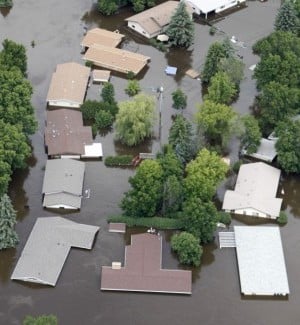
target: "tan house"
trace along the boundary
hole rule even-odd
[[[68,62],[70,63],[58,64],[55,72],[53,73],[49,89],[47,96],[47,102],[49,106],[54,106],[74,108],[79,108],[83,102],[85,97],[86,91],[88,85],[90,74],[90,68],[84,66],[80,64],[73,62]]]
[[[102,45],[93,45],[88,49],[83,58],[83,59],[87,61],[91,61],[94,65],[110,70],[117,71],[123,73],[127,73],[131,71],[135,74],[138,74],[150,60],[150,57],[117,48],[114,48]]]
[[[90,30],[89,30],[83,39],[81,44],[82,48],[87,48],[93,45],[98,44],[107,46],[112,47],[117,47],[125,36],[124,35],[117,32],[113,32],[103,29],[99,28],[95,28]]]
[[[163,32],[164,28],[169,24],[172,16],[175,12],[179,3],[178,1],[168,1],[159,5],[144,11],[128,18],[126,20],[128,24],[128,27],[147,38],[152,38],[158,35]],[[191,15],[192,17],[192,9],[188,6],[186,6]]]

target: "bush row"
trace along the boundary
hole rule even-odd
[[[107,156],[104,161],[104,164],[107,166],[128,166],[132,165],[132,162],[133,156],[129,155],[121,155],[117,156]]]

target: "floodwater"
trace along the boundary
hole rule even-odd
[[[45,100],[51,76],[57,64],[69,61],[81,62],[80,45],[85,25],[89,28],[98,26],[113,30],[118,29],[127,35],[123,47],[152,57],[149,67],[141,73],[140,82],[144,91],[150,94],[159,86],[164,86],[162,113],[162,130],[161,143],[166,143],[172,115],[176,112],[171,108],[171,93],[179,86],[188,94],[188,107],[183,114],[192,120],[197,104],[201,102],[201,81],[191,79],[183,74],[189,67],[200,70],[210,43],[225,36],[221,32],[213,37],[209,35],[209,27],[196,23],[196,40],[191,51],[173,51],[167,54],[160,52],[125,30],[123,20],[133,14],[124,8],[118,16],[108,18],[102,17],[92,10],[93,2],[77,0],[69,1],[50,0],[46,1],[14,0],[14,7],[9,11],[0,11],[0,41],[7,38],[26,45],[28,56],[28,76],[34,87],[33,102],[40,128],[32,138],[33,154],[28,170],[15,174],[9,193],[18,212],[17,231],[20,237],[18,248],[0,252],[0,324],[20,324],[25,315],[56,314],[60,324],[113,324],[192,324],[258,325],[281,324],[294,325],[300,323],[300,246],[299,231],[300,227],[299,178],[290,176],[282,179],[281,186],[284,190],[284,208],[289,216],[289,222],[281,230],[291,294],[287,299],[247,299],[241,296],[240,292],[236,258],[234,249],[219,250],[216,242],[206,246],[201,268],[193,270],[193,292],[192,296],[100,292],[100,265],[110,265],[112,261],[124,261],[124,244],[129,242],[130,231],[125,235],[108,233],[106,219],[110,215],[118,214],[120,210],[118,206],[124,191],[128,190],[128,178],[134,171],[130,169],[106,168],[102,161],[87,161],[84,189],[90,189],[91,198],[85,198],[80,212],[62,215],[72,220],[101,227],[92,251],[72,249],[55,288],[10,281],[10,277],[37,217],[51,216],[56,214],[42,209],[41,192],[46,156],[44,150],[43,136],[45,113]],[[246,7],[218,20],[216,26],[230,37],[233,35],[246,44],[246,48],[236,46],[237,53],[243,56],[246,67],[240,97],[233,107],[240,113],[247,114],[256,93],[255,84],[251,77],[250,65],[257,63],[258,59],[251,52],[251,45],[258,39],[271,32],[275,15],[280,3],[276,1],[261,2],[249,0]],[[97,137],[103,143],[104,155],[125,153],[129,150],[113,140],[113,132]],[[177,267],[177,261],[170,252],[169,241],[171,233],[166,231],[163,252],[163,267]],[[117,101],[128,99],[124,91],[127,81],[115,74],[111,80],[115,87]],[[158,151],[160,144],[156,127],[153,140],[129,152]],[[165,65],[178,66],[178,74],[174,77],[164,75]],[[99,98],[99,86],[92,85],[88,92],[87,98]],[[234,224],[247,224],[250,220],[234,219]],[[236,159],[237,148],[233,143],[231,158]],[[30,45],[34,39],[36,45],[33,49]]]

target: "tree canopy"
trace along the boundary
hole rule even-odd
[[[160,206],[162,197],[162,182],[163,172],[161,167],[158,161],[154,160],[144,160],[139,166],[135,175],[129,179],[129,181],[131,188],[125,195],[121,203],[121,207],[125,216],[134,217],[154,217],[157,211]]]
[[[247,154],[252,154],[256,152],[260,144],[260,143],[262,136],[257,119],[255,119],[255,117],[251,115],[246,115],[241,118],[241,119],[243,126],[243,131],[241,137],[241,143],[243,147],[245,147]]]
[[[173,107],[176,109],[182,109],[186,108],[187,104],[187,97],[183,91],[179,88],[178,89],[173,92],[172,91]]]
[[[97,4],[98,8],[98,9],[103,15],[107,15],[108,16],[114,14],[118,9],[118,0],[98,0]]]
[[[169,37],[169,42],[171,46],[182,47],[187,48],[193,44],[195,31],[194,24],[192,19],[186,8],[185,2],[179,2],[179,3],[175,12],[171,18],[169,25],[167,26],[166,33]]]
[[[285,0],[282,4],[277,13],[275,21],[275,29],[278,30],[289,32],[291,32],[295,34],[299,33],[300,23],[294,3],[290,0]]]
[[[25,317],[25,318],[23,321],[23,325],[57,325],[58,323],[57,317],[53,315],[43,315],[35,317],[29,315]]]
[[[15,210],[14,210],[10,199],[7,194],[3,194],[0,200],[0,250],[10,248],[14,248],[17,244],[19,240],[18,241],[18,236],[14,229],[14,227],[16,223],[16,214]]]
[[[237,89],[239,88],[239,85],[244,75],[244,70],[245,64],[239,59],[233,56],[231,56],[227,58],[222,58],[219,63],[218,71],[226,73]]]
[[[199,244],[199,240],[194,236],[191,234],[187,232],[181,232],[183,233],[173,235],[171,239],[171,246],[173,250],[177,253],[179,260],[180,263],[183,264],[191,265],[195,266],[199,266],[200,264],[201,257],[203,252],[202,248]]]
[[[151,136],[154,122],[155,118],[155,101],[153,96],[149,96],[141,93],[135,96],[132,100],[120,102],[119,105],[119,111],[116,117],[115,130],[116,128],[116,138],[129,146],[133,146],[141,142],[146,138]]]

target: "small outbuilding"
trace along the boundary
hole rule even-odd
[[[82,192],[84,179],[85,167],[85,163],[71,159],[70,160],[62,159],[54,159],[50,160],[47,160],[45,171],[42,191],[43,197],[43,207],[48,208],[80,209],[81,207]]]
[[[281,171],[278,169],[261,162],[255,163],[243,164],[240,168],[234,191],[230,190],[226,191],[224,198],[222,209],[227,212],[244,215],[265,218],[276,219],[279,215],[282,203],[282,199],[276,197]]]
[[[101,70],[95,69],[92,74],[93,76],[93,82],[96,83],[100,83],[107,82],[109,81],[111,72],[107,70]]]
[[[11,277],[12,280],[17,280],[42,284],[46,285],[55,286],[71,248],[75,247],[83,249],[92,249],[93,243],[96,235],[100,227],[81,224],[59,217],[44,217],[37,219],[23,250]]]
[[[273,162],[277,155],[277,152],[275,147],[277,139],[268,139],[262,138],[259,146],[256,152],[251,154],[247,154],[247,152],[244,148],[241,153],[248,156],[264,161],[269,162]]]
[[[70,63],[58,64],[55,72],[53,73],[47,96],[47,102],[49,106],[59,107],[74,108],[79,108],[84,101],[89,80],[90,76],[90,68],[74,62],[68,62]]]

